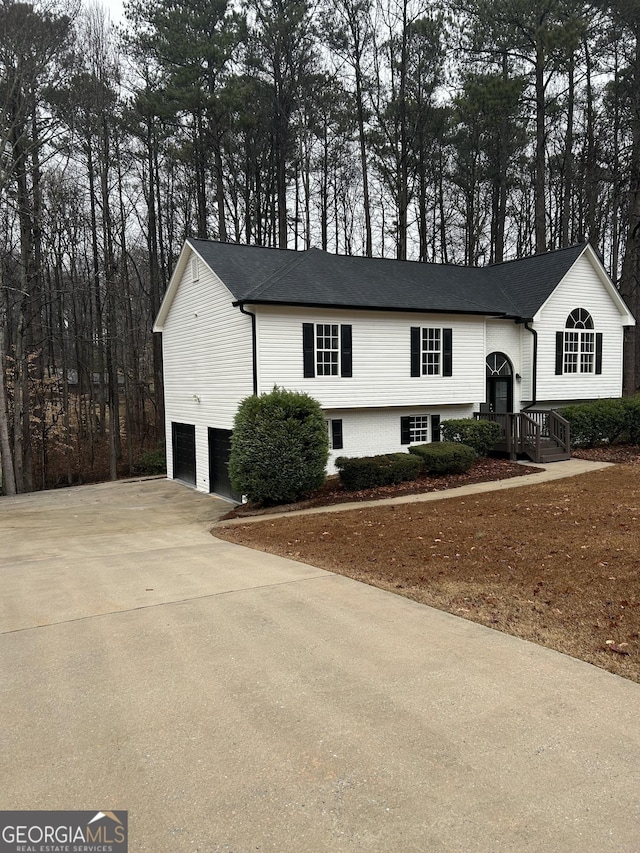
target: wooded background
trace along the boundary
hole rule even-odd
[[[0,0],[0,368],[0,454],[5,494],[135,472],[140,452],[156,448],[163,440],[161,341],[150,330],[184,239],[193,236],[298,249],[314,245],[333,252],[447,263],[485,264],[590,240],[636,316],[640,310],[640,0],[588,4],[567,0],[255,0],[245,3],[222,0],[130,0],[124,25],[112,27],[100,5],[83,8],[49,0],[32,4]],[[639,337],[631,331],[625,343],[625,387],[632,393],[640,383]]]

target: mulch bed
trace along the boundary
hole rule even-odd
[[[572,449],[572,457],[595,461],[615,463],[637,463],[640,459],[640,447],[636,445],[629,445],[622,444],[618,445],[609,445],[591,448],[576,448]]]
[[[284,513],[297,510],[350,502],[361,502],[386,498],[446,490],[475,483],[488,482],[524,476],[537,472],[542,469],[526,466],[501,458],[480,458],[467,473],[437,477],[426,474],[413,481],[399,484],[356,491],[349,491],[344,488],[336,475],[329,477],[323,486],[303,500],[288,505],[268,506],[252,503],[240,505],[226,514],[222,519],[230,519],[272,513]]]

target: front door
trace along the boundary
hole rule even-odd
[[[490,405],[490,411],[498,413],[505,413],[512,412],[513,408],[512,398],[513,398],[512,380],[510,379],[495,377],[487,378],[487,398]]]
[[[513,374],[510,361],[503,353],[493,352],[486,359],[486,399],[491,411],[497,413],[509,413],[513,411]]]

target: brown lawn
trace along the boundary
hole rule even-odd
[[[547,484],[527,485],[525,476],[522,487],[467,497],[444,498],[440,501],[348,510],[340,513],[287,517],[214,529],[217,537],[298,560],[362,581],[582,659],[640,683],[640,459],[631,457],[631,461],[592,473]]]

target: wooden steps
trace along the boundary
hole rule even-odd
[[[522,449],[531,460],[540,464],[545,464],[557,461],[564,461],[571,458],[570,454],[551,439],[543,437],[540,441],[540,451],[536,458],[535,447],[526,446]]]

